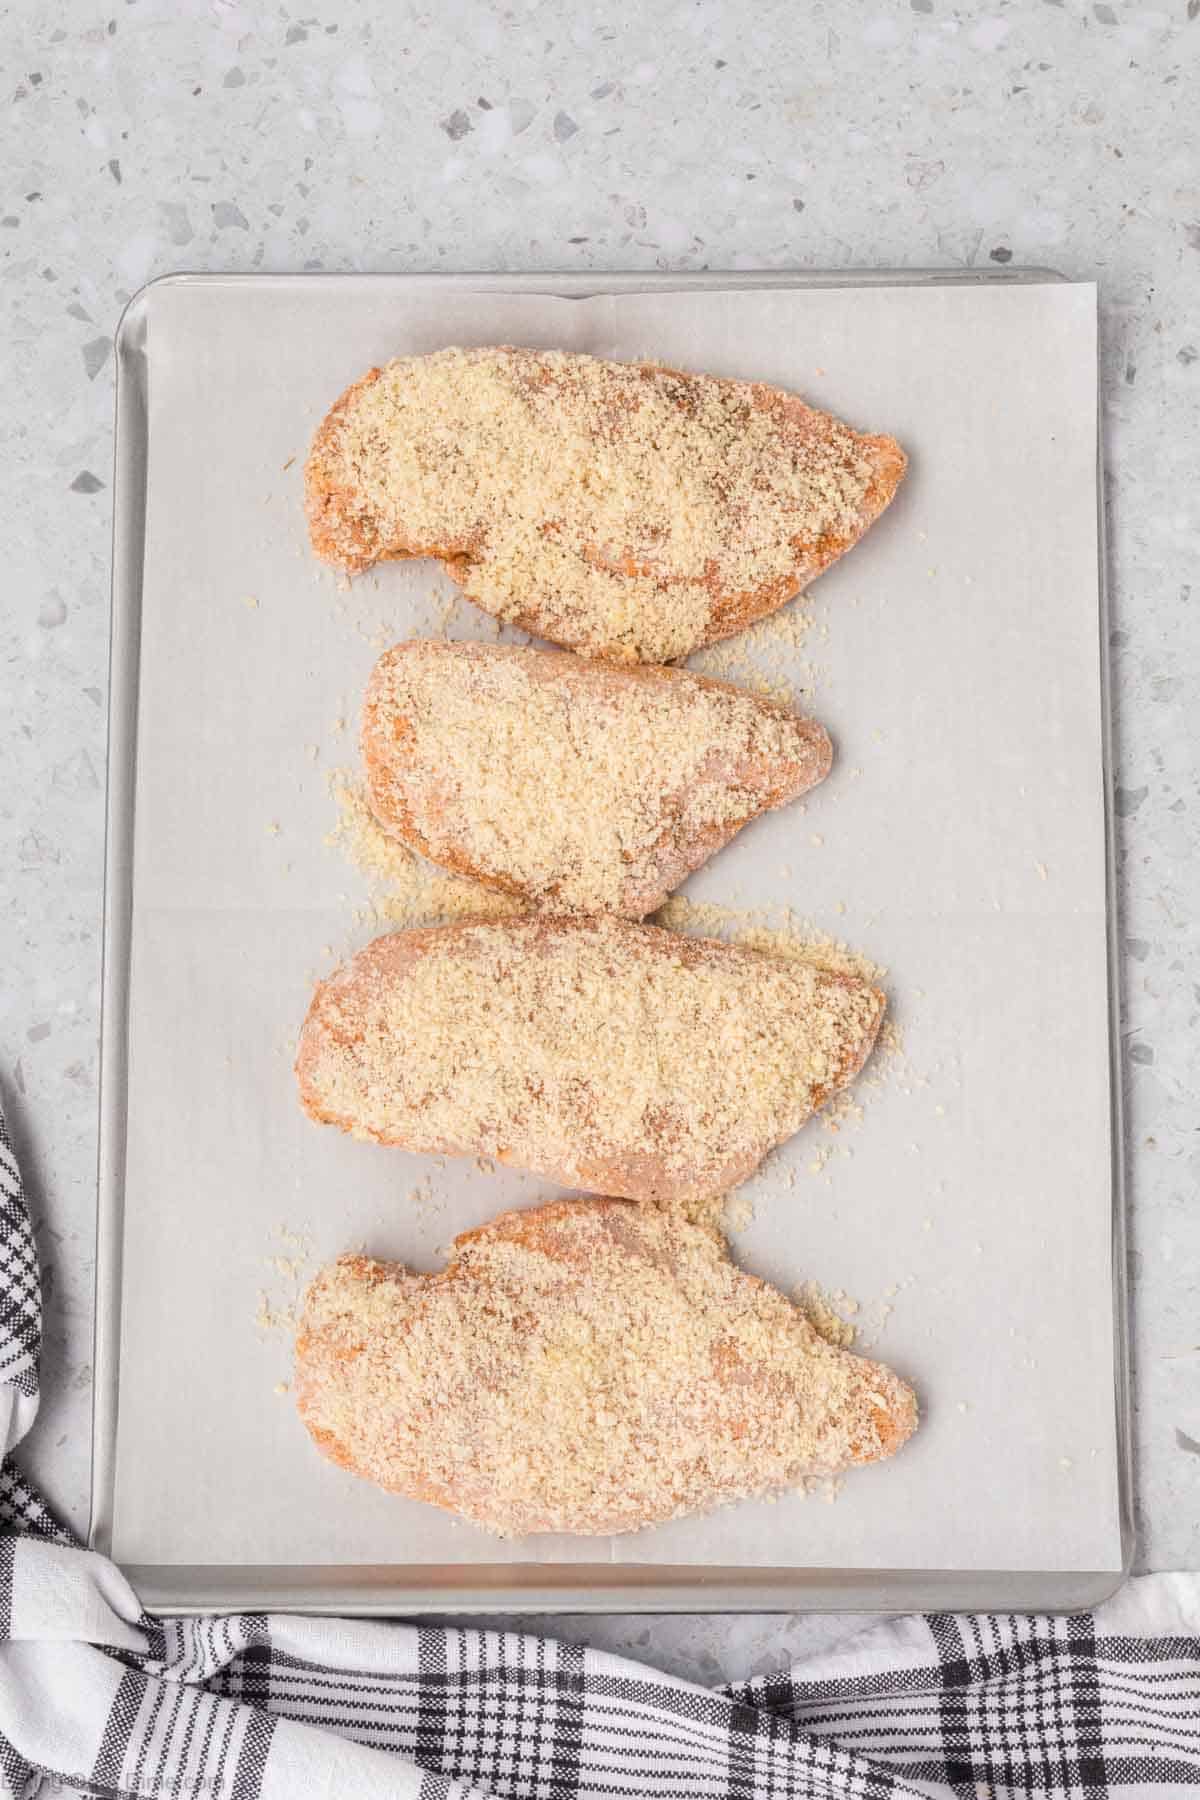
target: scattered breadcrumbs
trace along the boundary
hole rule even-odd
[[[887,978],[887,969],[801,917],[790,907],[774,905],[751,910],[735,908],[712,902],[696,902],[682,895],[674,895],[655,913],[654,923],[690,935],[720,936],[736,944],[835,973],[877,983]]]
[[[419,1219],[430,1220],[443,1217],[446,1212],[446,1203],[445,1196],[435,1188],[432,1177],[427,1175],[408,1190],[407,1199]]]
[[[314,1260],[313,1241],[310,1232],[281,1223],[272,1232],[274,1244],[262,1261],[274,1276],[273,1291],[259,1290],[255,1322],[260,1332],[293,1334],[297,1327],[302,1309],[303,1292],[311,1276]]]
[[[844,1349],[849,1349],[855,1341],[856,1327],[838,1311],[834,1298],[825,1292],[816,1281],[810,1280],[793,1289],[792,1297],[814,1329],[827,1341]],[[841,1304],[845,1310],[850,1310],[843,1297]],[[857,1311],[857,1302],[852,1308]]]
[[[448,1269],[432,1278],[362,1256],[346,1256],[320,1273],[308,1292],[293,1381],[301,1416],[326,1455],[386,1488],[439,1504],[502,1536],[550,1530],[594,1534],[632,1530],[736,1500],[800,1487],[897,1451],[917,1424],[912,1391],[886,1366],[861,1359],[823,1336],[783,1294],[737,1269],[715,1236],[652,1208],[596,1199],[561,1203],[501,1217],[458,1240]]]
[[[273,1299],[266,1290],[259,1290],[255,1318],[256,1325],[261,1332],[276,1332],[291,1335],[297,1328],[300,1317],[299,1301],[291,1300],[280,1302]]]
[[[755,1209],[752,1199],[742,1192],[725,1196],[721,1217],[722,1225],[727,1232],[736,1233],[743,1231],[754,1221]]]
[[[398,634],[371,612],[360,609],[356,603],[360,597],[347,586],[344,591],[339,590],[336,601],[337,611],[349,624],[358,638],[377,653],[385,650]]]
[[[451,626],[457,625],[461,620],[463,608],[461,594],[453,589],[439,597],[436,616],[437,635],[442,638],[448,638]]]
[[[784,704],[794,704],[816,692],[822,671],[821,665],[800,657],[800,652],[816,621],[810,596],[799,595],[785,606],[736,635],[698,651],[687,664],[695,672],[734,682]]]
[[[318,431],[305,473],[310,525],[317,555],[349,571],[363,570],[385,556],[437,554],[471,600],[492,614],[592,655],[663,663],[731,633],[779,606],[857,540],[890,499],[904,470],[904,455],[890,439],[865,437],[778,389],[642,364],[613,363],[564,352],[452,348],[375,369],[345,394]]]
[[[759,812],[792,801],[825,777],[833,754],[823,727],[791,709],[678,669],[602,665],[566,652],[414,640],[397,645],[379,660],[368,685],[363,714],[363,749],[370,808],[385,829],[445,867],[558,912],[646,914]]]
[[[371,883],[372,895],[360,916],[406,928],[468,917],[500,917],[520,915],[526,908],[516,898],[458,877],[441,874],[428,862],[382,830],[371,811],[362,779],[344,767],[331,771],[327,780],[338,809],[338,822],[325,839],[327,845],[339,847]]]

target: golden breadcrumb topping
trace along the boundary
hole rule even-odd
[[[858,538],[890,498],[905,458],[891,439],[868,439],[778,389],[644,364],[613,363],[566,352],[451,348],[430,355],[397,359],[348,390],[317,434],[306,473],[314,546],[325,559],[351,571],[393,555],[440,555],[472,600],[492,614],[594,655],[659,662],[679,657],[778,606]]]
[[[504,1216],[457,1241],[453,1260],[441,1275],[418,1277],[401,1266],[348,1255],[321,1273],[310,1289],[297,1352],[295,1388],[302,1417],[319,1445],[340,1464],[392,1490],[450,1508],[492,1531],[602,1533],[630,1530],[730,1501],[791,1488],[894,1452],[917,1425],[912,1391],[891,1371],[830,1343],[784,1295],[735,1268],[718,1235],[650,1208],[602,1200],[568,1202]]]
[[[297,1066],[305,1105],[313,1115],[370,1138],[422,1151],[492,1155],[592,1191],[650,1198],[713,1194],[745,1178],[769,1148],[795,1132],[819,1105],[857,1073],[876,1035],[886,1003],[882,992],[858,978],[745,949],[614,920],[528,920],[468,924],[380,937],[318,988],[304,1029]]]
[[[416,640],[389,650],[372,674],[364,709],[363,746],[373,810],[381,823],[437,861],[559,912],[645,914],[755,814],[803,793],[826,774],[832,754],[822,727],[756,695],[675,669],[607,667],[564,653]]]

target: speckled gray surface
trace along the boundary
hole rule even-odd
[[[7,548],[0,663],[0,1083],[33,1194],[48,1293],[45,1401],[26,1462],[69,1519],[86,1522],[112,420],[112,335],[123,303],[144,280],[173,269],[629,269],[1042,265],[1101,281],[1109,458],[1135,1309],[1139,1565],[1200,1567],[1200,1230],[1194,1042],[1200,999],[1194,899],[1200,890],[1200,810],[1195,755],[1200,529],[1195,470],[1200,438],[1200,7],[1181,0],[1157,8],[1065,2],[953,7],[940,0],[836,6],[458,4],[451,8],[340,4],[316,14],[235,1],[109,0],[110,10],[26,2],[0,23],[6,90],[0,230],[0,316],[5,352],[0,481]],[[588,1636],[711,1678],[749,1673],[785,1656],[798,1627],[788,1621],[590,1621]]]

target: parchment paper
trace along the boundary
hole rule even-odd
[[[121,1362],[112,1551],[127,1563],[659,1562],[863,1568],[1100,1570],[1119,1567],[1114,1438],[1108,1085],[1095,476],[1095,290],[1085,285],[659,294],[587,300],[413,292],[397,281],[162,286],[149,297],[150,465],[140,681]],[[347,382],[392,354],[496,340],[640,357],[777,382],[907,446],[912,470],[898,500],[866,540],[811,590],[816,627],[787,658],[838,747],[834,773],[807,803],[759,821],[688,886],[689,895],[738,907],[786,903],[884,963],[907,1060],[864,1096],[864,1118],[833,1138],[815,1122],[746,1189],[755,1218],[734,1240],[742,1263],[788,1288],[810,1278],[857,1298],[868,1346],[916,1384],[925,1416],[916,1440],[890,1464],[854,1473],[833,1505],[811,1496],[740,1507],[610,1542],[546,1538],[504,1545],[437,1511],[382,1494],[319,1459],[291,1408],[287,1335],[256,1323],[262,1291],[278,1309],[319,1262],[356,1245],[430,1269],[454,1232],[551,1194],[548,1184],[368,1146],[308,1123],[296,1102],[290,1059],[312,979],[373,932],[354,918],[368,884],[324,839],[336,821],[327,772],[354,762],[358,698],[379,646],[436,627],[450,585],[433,564],[392,565],[344,590],[311,560],[301,511],[301,465],[312,429]],[[450,635],[495,635],[465,602]],[[779,642],[750,651],[778,673]]]

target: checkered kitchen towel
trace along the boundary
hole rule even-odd
[[[713,1692],[598,1652],[525,1635],[267,1615],[150,1619],[114,1565],[72,1543],[7,1459],[0,1485],[0,1795],[194,1796],[206,1800],[306,1800],[306,1796],[462,1800],[481,1795],[579,1800],[881,1800],[914,1795],[1162,1800],[1200,1787],[1200,1578],[1164,1575],[1133,1583],[1097,1614],[1065,1619],[978,1616],[907,1618],[874,1627],[841,1649],[731,1691]],[[18,1170],[0,1119],[0,1372],[11,1448],[36,1412],[40,1309],[32,1240]]]

